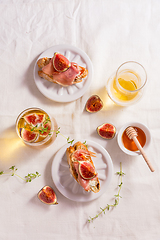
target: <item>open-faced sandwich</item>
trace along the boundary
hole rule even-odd
[[[84,190],[88,192],[92,191],[95,193],[99,192],[100,188],[100,185],[97,172],[96,171],[91,157],[95,157],[95,153],[89,151],[87,147],[83,143],[79,142],[78,142],[71,146],[66,150],[68,164],[69,164],[70,171],[72,175],[76,180],[84,189]]]
[[[80,66],[76,63],[74,62],[70,62],[65,56],[61,54],[56,52],[52,58],[45,57],[38,60],[37,62],[38,66],[41,69],[38,71],[38,75],[43,78],[51,82],[56,83],[65,87],[81,82],[88,74],[88,70],[85,68]]]

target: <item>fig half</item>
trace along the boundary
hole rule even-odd
[[[49,122],[46,123],[42,125],[42,130],[40,130],[40,135],[41,137],[45,137],[48,136],[49,132],[50,134],[51,128],[51,123]]]
[[[32,131],[27,130],[24,128],[22,128],[21,131],[21,136],[24,141],[31,142],[35,142],[37,140],[38,134]]]
[[[97,131],[100,136],[105,139],[110,139],[114,138],[114,137],[116,133],[116,129],[114,125],[107,123],[105,123],[103,124],[98,127],[97,126]]]
[[[54,53],[53,62],[53,67],[54,67],[56,71],[61,72],[63,72],[67,70],[71,65],[70,61],[63,55],[59,53],[55,52],[57,53]]]
[[[89,180],[93,178],[96,176],[96,172],[95,169],[89,161],[80,161],[79,164],[79,172],[82,178],[88,180]]]
[[[45,186],[39,191],[38,196],[38,197],[40,200],[41,201],[46,204],[51,205],[59,204],[57,202],[57,197],[54,191],[51,187],[47,186]]]
[[[97,112],[101,110],[103,107],[103,103],[101,99],[98,95],[93,95],[87,100],[86,105],[86,110],[91,113]]]
[[[38,124],[40,124],[44,122],[45,118],[45,114],[40,114],[32,113],[34,114],[29,114],[25,116],[24,117],[25,121],[30,125],[35,126]]]

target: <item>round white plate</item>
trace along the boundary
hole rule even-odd
[[[75,100],[81,97],[86,91],[89,87],[90,86],[93,74],[93,68],[92,63],[87,54],[80,49],[76,47],[69,45],[55,45],[42,53],[37,60],[34,67],[34,77],[35,83],[40,92],[45,96],[50,99],[59,102],[70,102]],[[71,62],[75,62],[80,66],[84,67],[88,70],[88,74],[86,78],[81,82],[67,87],[64,87],[58,84],[50,82],[40,77],[39,78],[38,71],[39,69],[37,63],[38,59],[45,57],[49,57],[49,58],[53,57],[53,56],[55,52],[58,52],[62,54],[68,58]]]
[[[89,150],[96,153],[96,157],[93,157],[92,159],[94,163],[96,170],[97,171],[100,183],[100,191],[97,193],[90,192],[86,192],[77,182],[70,173],[66,155],[66,150],[70,145],[71,144],[67,144],[60,149],[55,156],[53,160],[51,172],[52,178],[58,190],[67,198],[71,200],[81,202],[85,202],[93,200],[101,196],[106,190],[110,183],[113,173],[113,164],[110,156],[106,150],[100,145],[92,141],[88,140],[86,141]],[[85,141],[80,141],[83,142]]]

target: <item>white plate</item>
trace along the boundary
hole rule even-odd
[[[58,190],[67,198],[71,200],[81,202],[85,202],[93,200],[99,197],[105,192],[106,192],[108,186],[109,186],[113,173],[113,164],[110,156],[106,150],[100,145],[96,143],[89,140],[87,140],[88,149],[96,153],[96,157],[93,157],[92,159],[94,163],[96,170],[97,171],[100,183],[100,191],[97,193],[90,192],[86,192],[77,182],[70,173],[66,155],[66,149],[71,145],[67,144],[60,149],[55,156],[53,160],[51,172],[52,178]],[[81,140],[79,141],[83,142],[85,141]]]
[[[75,100],[81,97],[86,91],[89,87],[90,86],[93,74],[93,68],[92,63],[87,54],[80,49],[76,47],[69,45],[57,45],[48,49],[41,54],[37,60],[35,64],[34,71],[34,77],[35,83],[40,92],[45,96],[50,99],[59,102],[70,102]],[[37,63],[38,59],[45,57],[49,57],[49,58],[53,57],[53,56],[55,52],[59,52],[68,58],[69,60],[77,63],[81,66],[87,68],[88,72],[88,74],[86,78],[81,82],[67,87],[64,87],[58,84],[50,82],[40,77],[39,78],[38,71],[39,69]]]

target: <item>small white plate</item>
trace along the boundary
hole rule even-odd
[[[59,102],[70,102],[75,100],[81,97],[86,91],[89,87],[91,83],[93,75],[93,68],[92,63],[90,59],[87,54],[80,49],[76,47],[69,45],[64,44],[66,45],[56,45],[48,49],[41,54],[38,58],[35,64],[34,69],[34,77],[35,83],[40,92],[45,96],[50,99]],[[58,52],[62,54],[67,57],[70,61],[75,62],[80,66],[84,67],[88,70],[88,74],[86,78],[81,82],[67,87],[64,87],[58,84],[50,82],[40,77],[39,77],[38,73],[39,67],[38,69],[37,61],[41,58],[45,57],[52,58],[55,52]]]
[[[97,143],[93,142],[89,140],[86,140],[86,144],[88,145],[88,149],[91,151],[96,153],[96,157],[93,157],[92,159],[94,163],[96,170],[97,171],[100,183],[100,191],[97,193],[90,192],[86,192],[77,182],[70,173],[66,155],[66,150],[70,145],[71,144],[67,144],[60,149],[55,156],[53,160],[51,172],[52,178],[58,190],[67,198],[74,201],[81,202],[85,202],[93,200],[101,196],[107,189],[111,181],[113,173],[113,164],[110,156],[106,150],[100,145]],[[83,143],[84,141],[82,140],[78,140]]]

